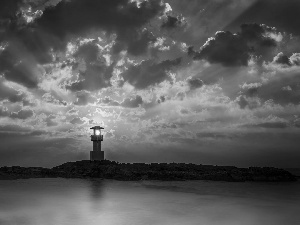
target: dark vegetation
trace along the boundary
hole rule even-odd
[[[55,177],[70,178],[93,178],[112,179],[129,181],[144,180],[163,180],[167,181],[178,180],[205,180],[228,181],[270,181],[274,182],[281,181],[297,181],[296,177],[286,170],[270,167],[259,167],[239,168],[232,166],[222,166],[202,165],[179,163],[153,163],[149,164],[141,163],[120,163],[113,161],[106,160],[100,161],[96,161],[82,160],[84,161],[68,162],[52,168],[32,167],[21,167],[17,166],[0,168],[0,179],[12,179],[35,178],[51,178]]]

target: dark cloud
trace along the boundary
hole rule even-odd
[[[7,108],[1,107],[0,108],[0,117],[5,117],[9,116],[9,112],[8,112]]]
[[[111,99],[111,98],[107,96],[105,97],[104,98],[100,100],[100,104],[101,103],[111,106],[120,106],[120,103],[116,101]]]
[[[291,61],[292,65],[295,65],[300,66],[300,53],[294,53],[290,56],[289,60]]]
[[[19,9],[20,5],[22,5],[23,0],[1,0],[0,3],[0,28],[10,25],[16,18],[16,15]],[[0,34],[4,31],[1,29],[0,32]]]
[[[6,99],[12,103],[19,102],[23,101],[26,96],[25,95],[25,94],[18,91],[4,84],[5,79],[0,77],[0,100],[4,100]]]
[[[128,98],[124,99],[124,100],[121,104],[121,106],[129,108],[136,108],[140,106],[143,102],[143,101],[141,96],[137,95],[137,96],[134,97],[136,98]]]
[[[30,56],[32,55],[27,54],[23,47],[14,43],[6,47],[0,54],[0,73],[3,73],[5,78],[10,81],[12,81],[23,85],[29,88],[37,87],[38,82],[38,78],[41,72],[37,66],[35,60]]]
[[[110,79],[112,76],[112,71],[114,67],[114,64],[110,65],[112,66],[107,67],[103,65],[92,64],[87,66],[86,70],[82,72],[80,72],[79,77],[79,79],[67,86],[65,87],[68,89],[72,91],[79,91],[84,90],[93,91],[110,86]]]
[[[76,92],[76,101],[73,103],[76,105],[83,106],[88,104],[89,103],[94,101],[95,99],[96,98],[92,97],[90,92],[86,91],[80,91]]]
[[[277,129],[275,128],[281,129],[289,127],[287,126],[289,125],[285,122],[264,122],[266,123],[251,124],[243,125],[243,127],[252,128],[260,127],[263,128],[273,128]]]
[[[234,34],[228,31],[218,31],[214,37],[207,40],[207,42],[201,47],[199,52],[195,52],[191,47],[188,52],[196,60],[204,59],[211,63],[219,63],[225,66],[247,66],[251,55],[264,56],[263,58],[269,56],[269,49],[276,46],[276,41],[272,38],[267,36],[267,32],[275,32],[274,28],[269,27],[265,25],[260,25],[253,23],[255,24],[245,24],[241,25],[241,30],[238,34]]]
[[[105,138],[110,138],[114,137],[114,136],[113,132],[107,131],[105,134]]]
[[[103,30],[110,34],[118,34],[114,48],[114,53],[126,49],[130,55],[140,55],[146,52],[149,44],[156,40],[151,33],[144,29],[149,21],[163,12],[165,7],[159,0],[145,1],[139,4],[128,0],[117,0],[113,2],[109,0],[96,1],[92,0],[88,0],[56,1],[52,1],[48,2],[40,1],[36,4],[31,1],[27,1],[27,6],[32,5],[34,10],[44,10],[40,17],[36,18],[34,22],[27,24],[23,21],[20,25],[20,18],[16,15],[20,7],[21,1],[9,1],[5,0],[0,3],[1,12],[0,17],[1,35],[0,42],[9,44],[0,55],[0,73],[3,73],[6,79],[19,83],[29,88],[36,88],[43,71],[39,69],[38,64],[44,64],[53,61],[52,52],[64,51],[68,41],[75,38],[88,36],[92,31],[99,30]],[[86,90],[89,85],[94,89],[108,86],[107,80],[112,76],[110,75],[112,68],[105,68],[96,64],[92,64],[80,75],[89,78],[80,80],[72,84],[70,89],[79,90]],[[85,50],[92,58],[92,50],[90,46],[86,46],[87,49],[81,48],[79,54],[85,54]],[[96,76],[97,73],[103,74],[97,81]],[[87,64],[90,59],[85,57]]]
[[[294,121],[294,126],[298,128],[300,128],[300,120],[298,119]]]
[[[278,104],[286,105],[290,103],[297,104],[299,104],[300,100],[300,77],[296,74],[295,74],[290,77],[285,77],[281,79],[271,81],[258,90],[258,94],[257,95],[261,98],[265,100],[273,99],[275,103],[280,103]]]
[[[233,29],[237,27],[241,23],[250,23],[254,21],[258,23],[264,23],[277,28],[286,32],[291,33],[298,35],[300,34],[300,29],[299,31],[300,23],[300,13],[299,15],[300,7],[300,2],[297,0],[287,0],[283,1],[279,0],[260,0],[253,3],[250,7],[238,16],[228,25],[227,25],[226,29]]]
[[[186,97],[186,93],[182,92],[178,92],[176,95],[176,99],[180,99],[178,100],[183,101]]]
[[[70,122],[70,123],[80,125],[84,123],[85,121],[79,117],[77,117],[73,118]]]
[[[27,128],[28,127],[23,127],[16,125],[3,125],[5,126],[0,126],[0,132],[3,133],[19,133],[19,134],[31,132],[31,129]]]
[[[250,105],[249,104],[245,97],[243,96],[239,96],[236,101],[240,107],[241,108],[243,109],[247,107],[246,106]]]
[[[33,116],[33,111],[31,110],[22,110],[24,109],[21,110],[17,112],[12,112],[10,115],[11,118],[23,119],[24,120],[29,118]]]
[[[203,81],[199,78],[190,78],[192,79],[188,79],[187,81],[189,85],[191,90],[193,90],[199,88],[200,88],[204,85]]]
[[[181,109],[180,112],[182,114],[189,114],[190,112],[186,109]]]
[[[45,120],[47,126],[49,127],[53,126],[57,126],[59,124],[56,122],[52,120],[56,118],[54,115],[49,115]]]
[[[184,26],[186,24],[183,18],[179,16],[174,16],[168,15],[164,21],[163,22],[161,26],[161,28],[168,29],[173,29],[175,28]]]
[[[274,63],[286,65],[290,66],[291,64],[291,62],[288,56],[284,55],[281,51],[281,53],[278,53],[277,56],[275,56],[273,61]]]
[[[255,126],[266,128],[286,128],[288,126],[287,123],[283,122],[269,122],[265,123],[258,124]]]
[[[240,86],[242,90],[241,91],[240,93],[242,93],[249,97],[253,97],[257,95],[259,90],[262,86],[264,84],[260,83],[244,83],[244,84]]]
[[[97,43],[92,42],[85,44],[81,45],[75,53],[74,56],[77,57],[84,59],[87,64],[91,63],[95,63],[97,60],[99,52],[99,50],[96,44]]]
[[[47,102],[48,103],[60,105],[64,105],[65,107],[67,104],[67,102],[63,100],[61,96],[54,91],[49,92],[51,93],[46,93],[43,95],[42,96],[43,101]]]
[[[66,86],[67,89],[74,91],[79,91],[83,90],[94,91],[111,85],[110,81],[115,63],[108,66],[105,63],[105,59],[99,55],[99,50],[96,43],[88,43],[79,47],[78,51],[74,55],[79,61],[83,60],[84,64],[78,63],[72,67],[74,70],[79,72],[79,76],[76,81]]]
[[[278,75],[277,75],[276,79],[270,79],[269,81],[262,84],[256,87],[255,84],[252,88],[250,84],[248,88],[243,88],[241,91],[242,96],[238,97],[238,102],[243,109],[245,104],[249,106],[249,108],[256,108],[259,104],[257,97],[263,101],[272,100],[277,104],[286,105],[290,103],[299,104],[300,100],[300,77],[298,73],[293,71],[287,72],[288,71],[283,72],[277,71]]]
[[[202,132],[200,133],[196,133],[196,136],[201,139],[202,138],[209,138],[218,139],[233,138],[231,137],[235,135],[223,133],[219,132],[218,133],[210,132]]]
[[[116,101],[107,96],[98,102],[109,106],[121,106],[127,108],[136,108],[140,106],[143,102],[142,97],[138,95],[137,95],[133,98],[126,98],[121,102]]]
[[[2,35],[2,40],[0,40],[0,44],[3,45],[4,50],[0,54],[0,73],[3,73],[5,78],[8,80],[16,82],[29,88],[36,88],[43,72],[38,64],[48,63],[52,61],[51,48],[57,49],[58,41],[50,35],[47,35],[31,25],[24,25],[26,24],[19,25],[19,16],[17,17],[13,17],[8,25],[1,27]]]
[[[178,59],[170,60],[166,60],[159,63],[156,63],[152,60],[148,60],[144,61],[140,64],[135,66],[133,65],[129,67],[127,71],[125,71],[122,75],[125,81],[129,82],[133,86],[138,89],[143,89],[148,87],[149,86],[160,83],[165,80],[169,79],[167,72],[171,70],[173,67],[178,66],[181,62],[181,58],[176,58]]]
[[[164,96],[160,96],[158,100],[157,101],[158,103],[162,103],[166,101],[166,97]]]
[[[39,136],[43,135],[48,134],[46,131],[42,130],[35,130],[29,133],[31,134],[29,135],[34,136]]]
[[[97,124],[97,122],[95,120],[91,119],[90,121],[89,119],[89,124]]]
[[[30,88],[34,88],[37,87],[38,79],[42,73],[39,68],[38,64],[43,64],[52,61],[51,48],[57,49],[58,42],[52,35],[48,35],[41,31],[31,23],[32,24],[28,24],[24,21],[22,9],[29,9],[32,4],[32,1],[16,0],[12,1],[4,0],[0,4],[0,46],[5,49],[0,53],[0,73],[3,73],[6,79],[13,81]],[[33,7],[32,10],[36,10]]]
[[[53,35],[62,40],[66,39],[69,36],[84,36],[93,29],[103,29],[111,34],[116,32],[118,50],[127,49],[130,54],[136,55],[145,52],[149,42],[151,39],[147,37],[149,33],[143,35],[140,29],[149,22],[153,18],[159,15],[163,12],[165,6],[161,4],[161,2],[157,0],[140,2],[139,7],[136,2],[125,0],[118,0],[114,1],[106,0],[99,1],[89,0],[75,0],[71,1],[62,1],[54,7],[50,7],[45,10],[42,17],[36,20],[37,27],[44,31]],[[137,47],[134,47],[135,43],[138,43]],[[66,17],[63,15],[69,15]]]
[[[137,33],[137,40],[134,42],[132,42],[128,43],[128,46],[127,51],[131,54],[135,56],[137,56],[141,55],[146,52],[148,47],[149,43],[154,42],[155,42],[156,38],[154,37],[152,33],[151,33],[146,30]],[[116,53],[121,50],[120,47],[123,44],[119,45],[115,47],[119,47],[118,48],[114,48],[114,52]]]
[[[248,108],[250,109],[254,109],[260,106],[261,104],[261,103],[259,98],[251,97],[245,95],[241,95],[237,97],[235,101],[240,107],[242,109]]]
[[[0,126],[0,140],[1,138],[1,137],[8,136],[12,134],[17,134],[22,136],[23,137],[28,137],[39,136],[45,134],[47,134],[47,132],[43,130],[33,130],[29,127],[23,127],[18,125],[12,124],[13,125],[8,125]]]
[[[283,53],[281,52],[274,57],[272,62],[270,63],[277,64],[285,66],[300,66],[300,53],[294,53],[289,57]]]

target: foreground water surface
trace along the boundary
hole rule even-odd
[[[293,225],[300,224],[300,182],[286,183],[234,183],[210,181],[194,181],[170,182],[150,181],[132,182],[105,180],[58,179],[44,179],[35,179],[4,181],[0,181],[0,224],[7,225],[17,224],[32,225],[63,225],[67,224],[78,225],[100,224],[107,225],[145,225],[149,224],[196,225]]]

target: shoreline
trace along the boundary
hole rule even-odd
[[[233,166],[220,166],[178,163],[153,163],[149,164],[141,163],[121,163],[107,160],[99,161],[81,160],[83,161],[67,162],[61,165],[52,168],[34,167],[19,167],[21,166],[3,167],[0,168],[0,180],[24,179],[33,178],[79,178],[83,179],[96,178],[124,181],[155,180],[160,181],[177,181],[200,180],[224,181],[233,182],[243,182],[247,181],[256,182],[291,182],[299,180],[299,176],[294,175],[286,170],[272,167],[258,167],[240,168]]]

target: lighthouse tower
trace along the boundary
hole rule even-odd
[[[99,126],[95,126],[89,129],[93,129],[93,135],[91,135],[91,141],[93,141],[93,151],[90,151],[90,160],[93,161],[100,160],[104,160],[104,151],[101,151],[101,143],[103,140],[103,135],[101,135],[101,129],[105,129],[104,128]]]

